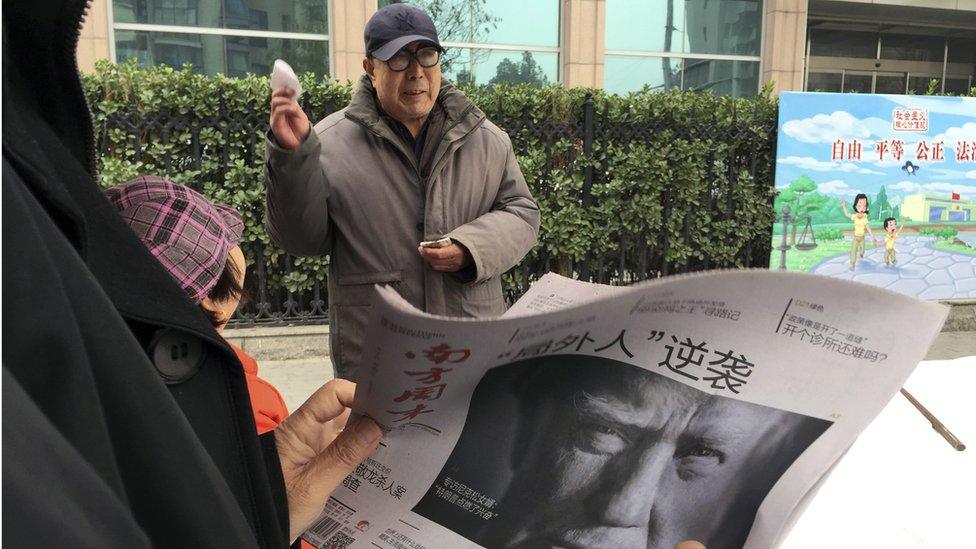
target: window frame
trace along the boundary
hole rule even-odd
[[[604,49],[602,62],[604,67],[604,81],[603,88],[606,89],[606,58],[615,56],[628,57],[667,58],[687,60],[729,61],[756,62],[759,76],[757,80],[757,87],[754,91],[757,95],[763,88],[763,77],[764,65],[762,55],[765,47],[766,37],[766,25],[767,19],[766,6],[767,0],[756,0],[761,4],[759,22],[759,55],[729,54],[712,54],[681,52],[670,52],[643,50],[627,50],[606,48],[606,35],[604,39]],[[684,89],[684,68],[681,70],[681,89]],[[607,23],[604,18],[604,29]]]
[[[521,44],[514,45],[491,42],[480,43],[474,42],[442,41],[441,45],[445,48],[521,52],[556,53],[556,76],[554,84],[563,84],[564,80],[563,62],[564,38],[563,19],[564,13],[562,0],[556,0],[557,12],[556,26],[557,30],[556,46],[544,46]],[[330,17],[330,26],[332,20]]]
[[[331,38],[333,34],[332,0],[326,0],[327,29],[325,34],[243,29],[138,23],[116,23],[114,20],[115,0],[106,0],[108,4],[107,16],[108,22],[109,57],[113,62],[118,63],[116,47],[116,31],[135,31],[201,35],[280,39],[286,40],[321,41],[327,42],[328,54],[328,69],[327,74],[331,75],[334,65],[334,46]]]

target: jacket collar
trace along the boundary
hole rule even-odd
[[[30,108],[36,111],[45,122],[56,130],[60,140],[68,150],[94,178],[96,161],[93,133],[89,110],[81,86],[76,57],[78,40],[84,16],[89,9],[88,0],[35,0],[30,2],[5,2],[3,8],[3,30],[4,70],[13,69],[20,75],[15,84],[24,92],[20,108]],[[4,93],[11,79],[5,79]]]
[[[442,108],[445,115],[444,133],[442,139],[448,142],[459,140],[484,122],[486,115],[458,89],[446,79],[442,79],[437,101]],[[371,81],[367,75],[363,75],[360,79],[351,101],[346,110],[346,117],[358,122],[374,133],[396,143],[398,138],[393,130],[383,120],[377,106],[374,88]]]

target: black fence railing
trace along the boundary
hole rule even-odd
[[[627,121],[612,112],[609,100],[599,104],[588,94],[582,104],[560,119],[537,123],[529,111],[505,114],[501,104],[491,120],[510,134],[517,154],[522,157],[533,152],[543,158],[526,176],[537,198],[555,190],[555,172],[580,181],[577,204],[585,210],[599,209],[605,188],[616,178],[614,162],[632,148],[665,135],[669,142],[695,143],[703,140],[724,145],[722,152],[706,152],[696,159],[704,183],[699,195],[690,199],[675,188],[664,186],[652,201],[661,211],[658,227],[646,223],[606,236],[613,242],[601,242],[600,250],[571,254],[553,251],[553,246],[540,246],[504,277],[507,298],[513,302],[533,280],[552,270],[587,281],[619,285],[679,273],[730,267],[768,267],[771,242],[769,232],[757,232],[721,258],[707,254],[671,253],[673,248],[694,249],[702,217],[713,227],[736,222],[742,185],[752,185],[757,195],[768,196],[771,211],[775,115],[757,126],[756,117],[738,122],[734,107],[730,119],[719,122],[716,113],[699,113],[676,122]],[[165,152],[146,162],[166,173],[198,171],[191,184],[200,189],[224,181],[234,167],[231,160],[252,167],[263,165],[262,135],[268,128],[266,111],[228,110],[223,99],[218,113],[209,117],[165,111],[145,113],[133,106],[106,115],[97,129],[102,157],[122,157],[138,166],[147,142]],[[232,324],[242,326],[257,324],[318,323],[326,321],[328,298],[324,274],[298,284],[288,284],[290,277],[302,277],[295,265],[308,259],[294,258],[257,240],[241,243],[250,261],[247,286],[253,298],[239,310]],[[304,104],[304,109],[318,119],[345,105]],[[252,206],[237,206],[247,218],[263,219],[263,205],[256,200]],[[165,155],[169,143],[180,151]]]
[[[693,113],[680,123],[641,120],[630,122],[614,121],[609,101],[600,106],[587,94],[577,118],[561,123],[525,124],[531,118],[527,111],[515,116],[496,116],[491,120],[511,134],[517,154],[524,156],[532,145],[541,145],[546,152],[543,174],[548,174],[555,165],[581,171],[582,183],[578,199],[583,208],[599,207],[600,199],[593,191],[611,183],[617,177],[611,164],[615,156],[625,155],[634,145],[647,143],[666,131],[670,140],[687,142],[704,141],[724,143],[728,149],[722,154],[710,153],[699,159],[705,184],[699,200],[674,199],[675,189],[664,187],[656,198],[663,210],[662,219],[679,217],[683,224],[677,234],[665,221],[659,227],[617,232],[614,250],[600,254],[587,253],[581,258],[569,260],[541,249],[507,274],[506,296],[512,303],[528,289],[530,283],[551,270],[581,280],[614,285],[625,285],[669,275],[722,268],[768,268],[771,249],[769,225],[744,242],[731,257],[717,258],[708,255],[674,258],[668,251],[679,242],[687,248],[693,245],[693,209],[704,208],[709,224],[736,223],[741,200],[736,198],[737,189],[742,183],[741,170],[746,170],[757,195],[768,196],[766,204],[771,212],[776,130],[775,115],[757,127],[754,120],[737,120],[733,105],[731,121],[719,122],[717,113]],[[551,182],[544,176],[530,183],[536,196],[547,191]],[[561,159],[557,144],[567,140],[576,142]]]

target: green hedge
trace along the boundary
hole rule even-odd
[[[704,93],[646,92],[612,97],[599,90],[518,85],[464,90],[489,118],[511,134],[522,170],[542,210],[542,230],[537,248],[505,280],[510,292],[517,293],[528,280],[549,269],[578,275],[584,263],[610,283],[638,278],[661,274],[660,264],[670,272],[725,266],[759,265],[768,256],[777,104],[765,93],[753,99],[733,99]],[[213,199],[237,207],[245,218],[245,249],[253,263],[258,247],[264,250],[269,289],[305,290],[325,278],[326,258],[296,258],[293,265],[282,266],[282,252],[270,243],[264,225],[263,144],[268,115],[269,79],[252,75],[245,78],[210,77],[166,67],[143,68],[102,62],[84,80],[96,127],[100,159],[99,183],[106,188],[142,174],[166,175],[200,190]],[[344,106],[351,95],[351,86],[304,73],[302,104],[313,121]],[[586,94],[593,94],[595,136],[592,155],[584,155],[580,127]],[[587,165],[593,167],[591,205],[584,205],[582,193]]]
[[[825,241],[836,240],[840,240],[844,238],[844,234],[842,230],[838,229],[833,229],[830,228],[826,229],[822,229],[816,232],[815,238]]]
[[[923,236],[935,236],[946,241],[952,241],[958,234],[958,229],[951,227],[925,227],[920,229],[919,234]]]

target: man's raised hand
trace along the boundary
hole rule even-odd
[[[271,103],[270,127],[279,146],[286,149],[294,149],[300,146],[308,136],[311,130],[311,125],[307,116],[294,99],[295,91],[289,87],[272,93]]]

